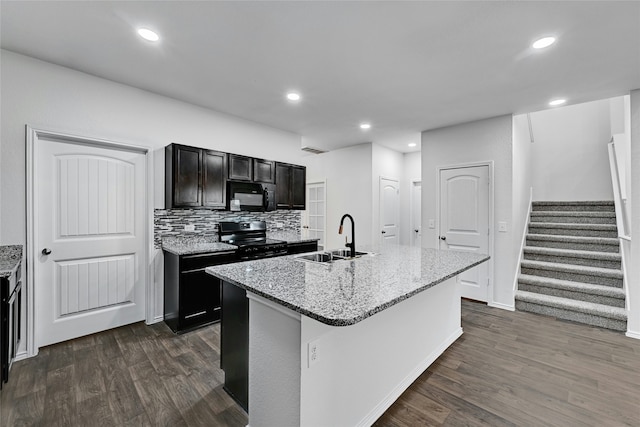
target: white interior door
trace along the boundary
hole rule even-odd
[[[440,222],[439,245],[440,249],[446,249],[489,254],[489,166],[483,166],[451,169],[444,169],[440,171]],[[488,287],[488,267],[486,262],[461,274],[460,278],[463,297],[486,302]]]
[[[411,191],[411,245],[417,247],[421,247],[421,190],[421,181],[413,181]]]
[[[146,266],[146,158],[144,153],[105,147],[71,143],[53,139],[38,139],[34,145],[34,199],[35,249],[38,255],[34,261],[34,284],[36,304],[36,347],[43,346],[142,320],[145,316]]]
[[[380,206],[380,218],[381,240],[382,245],[395,244],[399,244],[399,184],[397,179],[387,178],[380,177],[380,196],[379,200]]]
[[[325,245],[326,213],[326,183],[324,182],[316,182],[308,183],[306,193],[307,200],[306,202],[305,223],[302,227],[302,234],[303,238],[318,238],[318,245],[319,249],[323,249]]]

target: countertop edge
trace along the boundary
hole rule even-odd
[[[294,305],[271,295],[243,284],[223,275],[211,271],[209,266],[205,270],[207,273],[218,278],[276,303],[291,310],[330,326],[350,326],[358,323],[417,294],[437,285],[490,259],[488,255],[486,257],[465,267],[455,271],[434,281],[424,285],[364,313],[356,317],[339,319],[326,317]]]

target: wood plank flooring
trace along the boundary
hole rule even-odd
[[[626,338],[623,334],[528,313],[505,311],[463,300],[463,334],[398,400],[377,422],[379,426],[640,426],[640,341]],[[246,426],[247,415],[222,390],[223,374],[219,368],[219,326],[215,325],[179,336],[174,334],[162,323],[149,326],[139,323],[40,349],[38,357],[14,363],[10,380],[0,393],[0,426]]]

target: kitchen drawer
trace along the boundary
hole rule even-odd
[[[225,264],[237,261],[236,252],[234,251],[224,251],[224,252],[190,255],[181,256],[181,272],[185,272],[195,270],[200,270],[212,265],[218,265]]]

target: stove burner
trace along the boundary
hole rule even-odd
[[[219,226],[219,231],[220,241],[238,246],[238,255],[241,260],[257,259],[285,255],[287,254],[287,243],[283,241],[266,238],[266,222],[262,221],[254,221],[252,222],[221,222]]]

